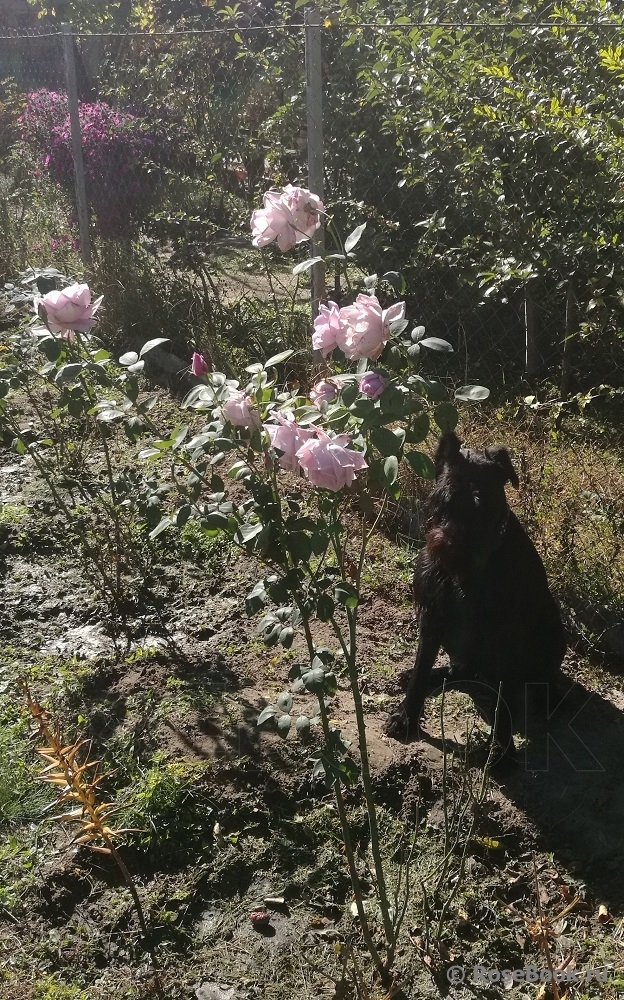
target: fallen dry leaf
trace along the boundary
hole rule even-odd
[[[612,917],[607,908],[604,904],[600,904],[598,911],[598,919],[599,923],[604,924],[608,923],[612,921]]]

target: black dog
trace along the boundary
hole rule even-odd
[[[403,704],[390,718],[385,731],[397,740],[417,736],[425,699],[444,687],[467,692],[495,731],[494,735],[504,755],[513,756],[514,721],[525,704],[525,686],[532,682],[555,684],[567,645],[558,607],[549,589],[545,569],[535,547],[506,502],[505,483],[509,481],[518,489],[519,482],[506,448],[498,446],[480,452],[463,449],[455,433],[442,434],[435,457],[436,483],[430,499],[430,514],[425,542],[414,575],[414,596],[420,611],[419,647]],[[449,656],[449,666],[432,669],[441,646]]]

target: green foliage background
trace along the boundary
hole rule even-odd
[[[358,218],[368,219],[365,265],[403,271],[410,310],[431,334],[448,338],[456,346],[456,377],[482,380],[508,394],[525,372],[525,329],[527,309],[533,317],[537,360],[529,374],[533,381],[559,375],[566,329],[566,300],[578,303],[573,325],[573,388],[585,390],[600,383],[622,384],[624,279],[620,244],[622,236],[624,54],[620,41],[624,13],[608,0],[579,0],[566,4],[513,1],[498,5],[433,0],[425,6],[402,0],[386,5],[340,0],[324,9],[323,56],[326,202],[343,232]],[[34,3],[45,24],[67,19],[78,29],[79,83],[88,95],[140,113],[146,121],[180,128],[180,147],[165,173],[160,203],[144,222],[135,253],[143,261],[146,246],[173,271],[189,274],[204,285],[205,323],[214,320],[216,289],[208,280],[218,274],[223,250],[249,245],[248,218],[268,186],[307,182],[303,3],[219,4],[217,0],[99,4],[79,0],[54,5]],[[17,250],[3,266],[24,265],[35,238],[22,240],[7,240]],[[41,198],[45,178],[36,182],[14,167],[24,191]],[[196,311],[192,296],[185,296],[182,321]],[[3,112],[8,141],[13,141],[14,118]],[[121,29],[140,34],[101,36],[97,32]]]

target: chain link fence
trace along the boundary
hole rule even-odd
[[[248,217],[268,187],[291,182],[307,185],[308,162],[325,183],[325,199],[342,234],[366,219],[368,232],[357,252],[364,271],[402,272],[412,318],[455,346],[453,375],[460,381],[480,381],[501,392],[550,378],[566,392],[617,380],[622,363],[620,234],[624,155],[620,115],[624,86],[620,18],[578,23],[553,5],[529,21],[419,24],[403,18],[391,25],[325,20],[308,73],[316,74],[318,93],[306,86],[305,28],[303,23],[144,34],[7,33],[0,41],[3,214],[7,231],[1,264],[5,277],[28,264],[54,263],[77,266],[69,250],[89,260],[75,200],[72,130],[67,101],[68,62],[75,76],[85,176],[89,236],[97,264],[126,270],[151,252],[154,265],[200,285],[211,321],[240,294],[269,303],[275,293],[249,245]],[[287,299],[294,285],[284,268],[277,296]],[[310,110],[318,106],[313,148],[308,148]],[[329,275],[330,295],[344,297],[339,278]],[[177,316],[191,341],[195,316]],[[10,227],[11,215],[20,217],[22,228]]]

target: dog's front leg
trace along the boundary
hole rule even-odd
[[[399,709],[391,714],[386,725],[386,733],[394,739],[405,740],[420,737],[419,725],[426,697],[430,694],[433,686],[438,688],[445,678],[441,676],[447,668],[433,671],[433,667],[441,646],[441,629],[435,613],[425,607],[422,611],[421,616],[419,642],[414,666],[409,681],[405,698]]]

